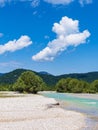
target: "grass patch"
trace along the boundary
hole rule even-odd
[[[23,97],[24,95],[18,93],[10,92],[0,92],[0,98],[4,98],[15,97]]]

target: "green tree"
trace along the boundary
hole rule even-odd
[[[59,80],[57,84],[56,85],[56,91],[59,92],[69,92],[69,86],[68,88],[69,84],[69,83],[71,79],[72,78],[66,78],[68,79],[63,79]]]
[[[30,71],[27,71],[21,74],[21,75],[13,86],[13,90],[21,92],[36,93],[39,91],[43,90],[43,89],[45,86],[45,84],[41,78],[34,73]]]
[[[90,87],[92,92],[93,93],[94,93],[98,92],[98,80],[96,80],[92,82]]]
[[[90,83],[87,82],[82,80],[82,85],[81,86],[83,90],[83,93],[90,93]]]
[[[84,92],[88,93],[89,91],[89,83],[88,83],[85,81],[74,79],[73,83],[73,87],[71,91],[75,93],[84,93]]]
[[[69,92],[71,92],[78,93],[79,91],[79,80],[75,79],[71,79],[71,81],[70,81],[68,86]]]
[[[12,85],[6,84],[0,84],[0,91],[11,91],[12,89]]]
[[[89,83],[88,83],[85,81],[80,80],[72,78],[65,78],[67,79],[63,79],[59,80],[60,81],[56,84],[56,88],[57,92],[63,92],[76,93],[89,92],[90,92],[90,88],[89,85],[90,87]]]

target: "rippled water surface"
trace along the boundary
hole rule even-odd
[[[88,126],[87,130],[89,129],[90,130],[98,130],[98,127],[94,129],[90,127],[93,127],[98,124],[98,100],[97,96],[96,99],[93,99],[93,97],[87,98],[89,97],[85,98],[80,96],[81,97],[78,97],[73,94],[58,93],[50,92],[45,93],[47,92],[41,94],[43,95],[51,98],[55,98],[56,100],[60,100],[66,102],[64,103],[68,105],[64,105],[63,108],[70,110],[72,110],[84,113],[87,115],[87,119],[86,121],[88,125]]]

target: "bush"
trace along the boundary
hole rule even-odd
[[[45,84],[41,78],[34,73],[30,71],[27,71],[21,74],[21,75],[13,86],[13,90],[16,91],[23,92],[32,93],[36,94],[37,92],[42,90],[44,88]]]
[[[91,91],[89,83],[88,83],[84,81],[72,78],[65,78],[67,79],[63,79],[59,80],[57,84],[56,85],[56,91],[58,92],[62,92],[77,93],[84,93],[82,92],[86,93],[84,92],[88,93],[92,93],[93,91],[94,90]]]

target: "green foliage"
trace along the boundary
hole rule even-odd
[[[0,91],[12,91],[12,85],[6,84],[0,84]]]
[[[69,92],[78,93],[82,92],[81,91],[80,87],[80,83],[79,80],[75,79],[71,79],[71,81],[70,81],[68,86],[69,90]]]
[[[24,92],[33,93],[37,93],[39,91],[43,90],[45,86],[45,84],[41,78],[34,73],[30,71],[27,71],[21,74],[21,75],[13,86],[13,90],[15,91]]]
[[[93,93],[98,92],[98,80],[96,80],[92,82],[90,86],[91,90]]]
[[[91,82],[89,83],[93,82],[93,81],[98,79],[98,72],[93,72],[87,73],[81,74],[83,73],[79,74],[75,73],[76,74],[66,74],[58,76],[50,75],[52,74],[43,73],[33,72],[36,74],[41,77],[46,84],[47,84],[48,88],[52,89],[54,88],[50,88],[53,86],[54,87],[59,80],[63,78],[65,79],[66,78],[70,77],[75,79],[82,80],[87,82]],[[2,74],[0,76],[0,84],[14,84],[19,77],[23,72],[27,71],[29,70],[23,69],[17,69],[13,71],[8,73]]]
[[[59,80],[59,81],[56,85],[56,91],[59,92],[63,92],[78,93],[93,93],[98,92],[98,80],[96,80],[92,83],[90,84],[84,81],[76,79],[70,78],[65,78],[67,79],[63,79]]]
[[[66,74],[58,76],[55,77],[59,80],[63,78],[68,78],[68,77],[80,80],[85,81],[90,83],[93,82],[93,81],[98,79],[98,72],[91,72],[87,73],[81,73],[77,74],[79,73]]]
[[[46,74],[35,72],[30,70],[22,69],[17,69],[13,71],[8,73],[2,74],[0,76],[0,84],[14,84],[22,73],[26,71],[30,71],[33,72],[42,78],[43,80],[47,85],[48,86],[47,89],[55,89],[51,86],[55,86],[55,85],[58,80],[58,78],[56,78],[56,76],[51,75],[46,73]]]
[[[58,80],[59,79],[55,78],[57,77],[49,74],[43,74],[37,73],[37,75],[39,75],[47,85],[49,87],[50,87],[51,90],[53,85],[54,87],[55,85]]]
[[[3,84],[11,84],[15,83],[18,78],[23,72],[28,71],[24,69],[17,69],[13,71],[2,75],[0,77],[0,83]]]
[[[54,76],[50,74],[45,73],[41,73],[30,71],[39,76],[42,78],[46,85],[42,85],[40,89],[42,90],[49,91],[55,91],[55,90],[59,92],[69,92],[82,93],[80,92],[87,93],[94,93],[98,92],[97,81],[96,81],[98,78],[98,72],[94,72],[81,74],[67,74],[58,76]],[[13,90],[12,85],[13,87],[13,83],[15,87],[15,83],[16,81],[20,83],[16,83],[21,85],[18,86],[18,89],[22,92],[23,92],[25,87],[24,82],[19,79],[20,75],[23,73],[28,71],[29,70],[21,69],[17,69],[13,71],[5,74],[0,74],[0,88],[1,92],[2,90],[4,91],[9,90]],[[33,91],[31,87],[30,90],[28,89],[30,88],[25,88],[27,89],[26,91],[31,91],[29,92]],[[18,79],[19,81],[16,80]],[[71,78],[68,78],[69,77]],[[58,87],[59,86],[61,87]]]
[[[66,80],[64,79],[59,80],[57,84],[56,85],[56,91],[59,92],[68,92],[69,90],[68,85],[69,87],[69,83],[71,79],[71,78],[67,78]]]

